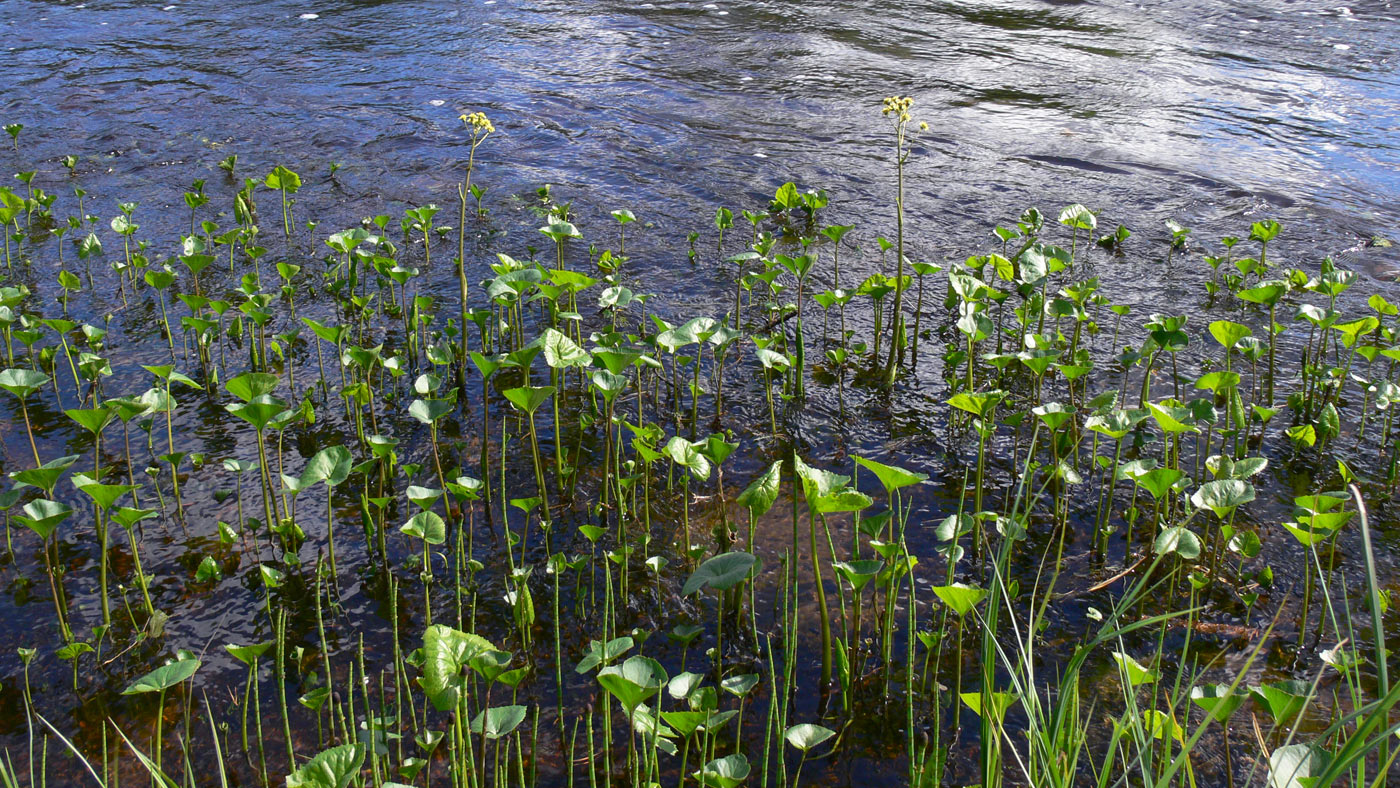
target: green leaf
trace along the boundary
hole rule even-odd
[[[1093,431],[1115,440],[1122,438],[1128,434],[1136,423],[1131,413],[1123,409],[1118,409],[1105,414],[1095,414],[1088,417],[1085,422],[1085,427]]]
[[[1190,417],[1190,410],[1175,405],[1147,402],[1147,407],[1150,413],[1165,433],[1172,434],[1190,432],[1200,432],[1199,428],[1186,422]]]
[[[1240,694],[1231,694],[1229,685],[1223,684],[1214,684],[1195,687],[1191,690],[1190,696],[1193,703],[1202,709],[1215,721],[1224,724],[1244,702],[1246,698]]]
[[[117,499],[135,489],[135,485],[108,484],[97,482],[85,474],[75,474],[71,480],[75,487],[90,496],[103,511],[110,509]]]
[[[858,456],[852,455],[852,460],[874,473],[880,481],[887,494],[901,488],[922,482],[928,479],[928,474],[908,471],[897,467],[884,464]]]
[[[565,221],[551,220],[546,227],[539,228],[539,232],[546,235],[557,243],[569,238],[582,238],[581,234],[573,224]]]
[[[212,556],[205,556],[197,568],[195,576],[196,582],[202,583],[216,581],[222,578],[222,569]]]
[[[268,189],[284,190],[290,193],[294,193],[301,187],[301,180],[298,174],[281,165],[277,165],[265,178],[264,184]]]
[[[1317,784],[1317,779],[1327,770],[1333,759],[1332,754],[1308,744],[1292,744],[1276,748],[1269,757],[1268,788],[1320,788]]]
[[[634,645],[634,640],[629,636],[624,636],[609,641],[605,643],[595,640],[590,641],[589,650],[579,662],[575,669],[577,673],[583,674],[602,664],[608,663],[630,650]]]
[[[744,698],[757,684],[760,677],[756,674],[742,674],[725,677],[720,683],[722,689],[737,697]]]
[[[1015,696],[1010,693],[1002,692],[988,692],[990,702],[988,711],[994,712],[996,720],[1003,719],[1007,710],[1016,702]],[[978,692],[964,692],[959,696],[963,703],[980,717],[984,716],[982,693]]]
[[[522,386],[501,391],[503,395],[517,408],[531,414],[552,396],[555,390],[553,386],[534,387],[530,386]]]
[[[422,424],[429,425],[453,411],[456,406],[456,392],[454,389],[450,397],[443,399],[414,399],[409,408],[409,414]]]
[[[446,529],[445,524],[441,517],[432,511],[424,511],[415,515],[401,527],[401,531],[407,535],[423,540],[428,544],[436,545],[443,544],[446,538]]]
[[[1115,651],[1111,655],[1121,672],[1125,677],[1129,685],[1135,687],[1158,680],[1158,672],[1143,665],[1131,656],[1124,653]]]
[[[1208,509],[1214,512],[1219,518],[1224,519],[1239,506],[1254,500],[1255,492],[1253,485],[1248,482],[1237,479],[1218,479],[1204,483],[1191,497],[1192,502],[1198,509]]]
[[[256,429],[260,431],[286,410],[286,403],[269,395],[262,395],[249,402],[228,404],[224,407],[227,411],[249,423]]]
[[[1225,320],[1218,320],[1209,324],[1208,328],[1211,334],[1227,351],[1232,348],[1242,339],[1253,334],[1248,326],[1236,322]]]
[[[331,487],[337,486],[347,479],[351,471],[353,460],[349,450],[342,445],[335,445],[322,449],[308,461],[300,476],[301,486],[307,488],[322,481]]]
[[[160,667],[146,674],[128,686],[121,694],[128,695],[167,690],[191,678],[202,664],[198,658],[188,658],[175,661]]]
[[[270,640],[258,644],[244,645],[226,644],[225,648],[228,653],[236,659],[246,665],[250,665],[271,647],[275,645],[275,641]]]
[[[750,577],[758,563],[757,558],[749,553],[741,551],[733,551],[711,557],[700,565],[685,583],[682,590],[682,596],[689,596],[707,587],[720,591],[727,591]]]
[[[1058,221],[1062,225],[1076,229],[1091,231],[1095,229],[1097,225],[1096,218],[1093,212],[1083,205],[1076,203],[1065,208],[1059,214]]]
[[[688,469],[695,478],[703,480],[709,477],[711,470],[710,461],[700,449],[700,445],[687,440],[679,436],[673,436],[668,441],[664,448],[665,455],[682,468]]]
[[[659,663],[649,657],[633,656],[621,664],[602,668],[598,673],[598,681],[606,690],[619,700],[630,715],[635,712],[637,707],[655,694],[666,681],[666,673]]]
[[[1288,291],[1288,286],[1286,282],[1275,280],[1262,282],[1256,287],[1236,292],[1237,297],[1248,302],[1271,306],[1277,303]]]
[[[735,788],[747,778],[750,772],[750,767],[746,757],[742,754],[737,753],[710,761],[692,775],[703,785],[709,788]]]
[[[527,709],[522,705],[508,705],[510,706],[494,707],[477,714],[470,724],[471,731],[484,736],[488,740],[498,739],[509,734],[525,720]]]
[[[246,372],[228,380],[225,384],[226,390],[242,401],[248,403],[259,397],[270,394],[275,391],[279,383],[279,378],[271,373]]]
[[[1186,475],[1178,469],[1172,468],[1155,468],[1135,477],[1134,481],[1152,495],[1154,499],[1159,499]]]
[[[431,703],[439,711],[453,711],[467,691],[467,677],[463,670],[473,658],[482,653],[494,649],[491,643],[478,635],[463,632],[441,625],[432,625],[425,629],[423,651],[423,674],[419,681]]]
[[[1159,555],[1170,553],[1175,553],[1187,560],[1195,560],[1201,555],[1202,546],[1198,536],[1183,526],[1176,526],[1164,529],[1154,542],[1154,552]]]
[[[588,366],[592,359],[591,355],[580,347],[567,336],[555,329],[549,327],[542,336],[543,352],[547,365],[555,369]]]
[[[117,415],[114,411],[106,407],[97,407],[90,409],[68,409],[64,411],[66,415],[85,429],[94,435],[98,434],[108,426]]]
[[[1311,686],[1306,682],[1295,680],[1286,680],[1269,685],[1251,687],[1250,694],[1257,704],[1267,710],[1277,724],[1288,724],[1303,710],[1311,694]]]
[[[935,587],[932,590],[944,604],[951,608],[960,618],[966,616],[987,594],[986,590],[958,582],[951,585]]]
[[[21,399],[25,399],[48,382],[48,377],[34,370],[22,368],[13,368],[0,371],[0,387]]]
[[[847,562],[838,561],[832,564],[833,571],[850,584],[856,592],[860,592],[870,581],[874,579],[885,566],[882,561],[874,560],[855,560]]]
[[[798,724],[788,728],[784,734],[786,741],[795,748],[805,753],[836,735],[834,731],[819,725],[811,724]]]
[[[670,712],[662,712],[661,716],[664,722],[672,728],[683,738],[688,738],[704,723],[709,719],[710,713],[699,711],[672,711]]]
[[[947,404],[986,420],[997,405],[1005,398],[1005,393],[1000,391],[987,392],[975,394],[964,392],[955,395],[947,401]]]
[[[773,462],[766,471],[751,483],[737,498],[738,503],[748,509],[754,517],[759,517],[767,513],[779,495],[782,460]]]
[[[360,772],[366,754],[363,744],[345,744],[323,751],[304,764],[286,778],[286,788],[346,788]]]
[[[73,509],[65,504],[45,499],[36,499],[26,504],[23,509],[24,514],[14,516],[38,535],[43,540],[47,540],[62,522],[73,514]]]

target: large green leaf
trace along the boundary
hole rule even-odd
[[[110,509],[117,499],[135,489],[134,485],[100,483],[85,474],[75,474],[71,480],[74,486],[91,497],[103,511]]]
[[[711,557],[699,566],[682,587],[682,596],[689,596],[707,587],[720,591],[726,591],[741,583],[749,577],[758,563],[757,558],[749,553],[741,551],[733,551]]]
[[[1184,473],[1178,469],[1172,468],[1155,468],[1139,474],[1133,479],[1136,483],[1151,494],[1154,499],[1159,499],[1175,485],[1185,477]]]
[[[407,535],[420,539],[431,545],[438,545],[444,543],[446,538],[446,531],[445,524],[441,517],[432,511],[423,511],[415,515],[401,526],[401,531]]]
[[[679,436],[673,436],[668,441],[664,448],[665,455],[678,465],[688,470],[697,479],[707,479],[711,471],[711,465],[709,459],[701,449],[701,444],[694,443]]]
[[[23,368],[13,368],[0,371],[0,387],[19,398],[24,399],[48,382],[48,377],[36,371]]]
[[[949,405],[979,417],[985,420],[1005,396],[1005,392],[997,391],[981,393],[972,393],[962,392],[955,395],[947,401]]]
[[[1085,427],[1090,430],[1117,441],[1129,433],[1137,422],[1130,411],[1122,409],[1117,409],[1104,414],[1095,414],[1088,417],[1085,422]]]
[[[783,736],[788,743],[797,749],[805,753],[836,735],[834,731],[819,725],[803,723],[789,727]]]
[[[1204,483],[1191,497],[1191,501],[1198,509],[1210,509],[1220,518],[1224,519],[1239,506],[1254,500],[1255,492],[1253,485],[1248,482],[1237,479],[1217,479]]]
[[[750,766],[745,756],[739,753],[735,753],[709,762],[693,774],[700,784],[709,788],[735,788],[747,778],[750,772]]]
[[[1153,682],[1157,680],[1159,675],[1157,671],[1142,664],[1132,656],[1115,650],[1111,655],[1129,685],[1134,687]]]
[[[623,636],[604,643],[597,640],[590,641],[588,651],[575,667],[576,672],[580,674],[586,673],[601,664],[607,663],[627,652],[634,646],[634,640],[629,636]]]
[[[543,352],[547,365],[555,369],[587,366],[591,361],[591,356],[568,337],[554,328],[548,328],[542,336]]]
[[[290,193],[294,193],[301,187],[301,180],[298,174],[282,165],[277,165],[265,178],[264,185],[270,189],[284,190]]]
[[[780,485],[782,460],[773,462],[766,471],[752,482],[737,498],[738,503],[748,509],[756,517],[766,514],[778,497]]]
[[[960,617],[966,616],[987,594],[986,590],[959,582],[948,586],[939,586],[932,589],[937,597]]]
[[[833,571],[852,586],[859,593],[866,585],[878,575],[885,565],[883,561],[864,559],[865,560],[839,561],[832,564]]]
[[[105,407],[97,407],[90,409],[69,409],[64,411],[66,415],[89,432],[95,434],[99,433],[115,419],[116,415],[115,410]]]
[[[1333,759],[1330,753],[1309,744],[1292,744],[1276,748],[1269,757],[1268,788],[1319,788],[1317,781],[1328,768]],[[1379,779],[1376,784],[1384,784]]]
[[[365,750],[363,744],[345,744],[323,751],[286,777],[286,788],[345,788],[360,772],[365,756]]]
[[[17,482],[17,486],[30,485],[41,489],[51,495],[63,473],[79,459],[79,455],[69,455],[51,460],[36,468],[12,472],[10,476]]]
[[[598,681],[604,688],[620,701],[630,716],[638,706],[657,693],[667,678],[665,671],[657,661],[647,657],[633,656],[619,665],[607,666],[598,671]]]
[[[489,740],[498,739],[509,734],[524,721],[527,710],[524,705],[508,705],[510,706],[494,707],[477,714],[470,724],[471,732],[482,735]]]
[[[1288,291],[1288,286],[1286,282],[1275,280],[1262,282],[1256,287],[1236,292],[1237,297],[1248,302],[1272,306],[1278,302]]]
[[[1274,684],[1250,687],[1250,694],[1257,704],[1267,710],[1277,724],[1288,724],[1301,712],[1311,696],[1311,687],[1307,682],[1295,680],[1284,680]]]
[[[1189,423],[1191,416],[1189,409],[1173,404],[1148,402],[1147,407],[1150,413],[1164,432],[1171,434],[1190,432],[1200,432],[1199,428]]]
[[[455,390],[450,397],[443,399],[414,399],[409,408],[409,414],[421,423],[426,425],[431,424],[454,410],[456,406]]]
[[[440,625],[432,625],[425,629],[423,651],[424,658],[423,671],[420,683],[429,699],[438,711],[454,710],[466,691],[467,678],[463,671],[473,657],[483,652],[495,649],[485,638]]]
[[[1231,693],[1229,685],[1223,684],[1216,684],[1193,687],[1189,696],[1193,703],[1202,709],[1214,720],[1223,724],[1228,721],[1233,714],[1244,702],[1246,698],[1241,694]]]
[[[1175,553],[1187,560],[1194,560],[1200,556],[1202,547],[1199,537],[1193,532],[1183,526],[1175,526],[1164,529],[1154,542],[1154,552],[1159,555],[1170,553]]]
[[[128,695],[162,691],[167,690],[189,679],[199,668],[201,664],[198,658],[189,658],[174,661],[158,668],[146,674],[128,686],[121,694]]]
[[[303,470],[300,479],[302,488],[306,488],[322,482],[332,487],[337,486],[348,478],[353,464],[353,459],[348,449],[341,444],[324,448],[311,458]]]
[[[874,473],[880,481],[887,493],[891,493],[897,489],[926,481],[929,475],[922,473],[914,472],[881,463],[861,457],[852,455],[852,460]]]
[[[1016,701],[1016,696],[1010,692],[988,692],[989,708],[984,710],[982,692],[965,692],[960,695],[961,700],[980,717],[984,716],[984,711],[993,711],[996,720],[1004,719],[1005,713]]]
[[[1211,334],[1222,346],[1228,350],[1232,348],[1242,339],[1253,334],[1248,326],[1236,322],[1225,320],[1218,320],[1211,323],[1208,327]]]
[[[280,379],[275,375],[269,373],[251,372],[245,372],[227,381],[224,386],[228,392],[244,402],[250,402],[258,397],[269,394],[276,390]]]
[[[270,640],[258,644],[246,645],[226,644],[225,648],[228,653],[236,659],[244,664],[250,665],[276,643]]]
[[[225,406],[226,410],[251,424],[256,429],[260,431],[287,409],[285,403],[269,395],[262,395],[248,402],[229,404]]]
[[[502,393],[514,406],[527,413],[532,413],[551,397],[556,389],[552,386],[533,387],[529,385],[503,390]]]
[[[26,504],[23,509],[24,514],[16,514],[16,518],[33,531],[43,540],[47,540],[61,523],[73,513],[73,509],[65,504],[46,499],[36,499]]]

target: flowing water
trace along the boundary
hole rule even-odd
[[[210,3],[0,0],[0,121],[24,123],[18,150],[0,150],[0,167],[39,171],[35,184],[71,203],[70,184],[81,184],[104,230],[119,201],[139,201],[136,217],[158,256],[171,254],[189,219],[180,193],[203,178],[221,224],[230,224],[234,183],[215,163],[236,152],[240,178],[283,164],[303,174],[294,216],[319,221],[316,239],[366,216],[432,201],[447,206],[437,221],[455,225],[455,193],[468,149],[459,114],[485,110],[499,130],[478,153],[476,173],[491,214],[473,240],[472,282],[488,276],[487,253],[548,246],[527,206],[542,183],[573,207],[586,243],[613,244],[612,209],[631,208],[642,222],[627,272],[637,291],[657,294],[648,309],[671,319],[724,312],[733,299],[732,272],[718,262],[711,218],[717,206],[759,209],[785,180],[831,193],[826,221],[856,225],[846,270],[856,282],[884,264],[874,238],[893,235],[893,137],[878,108],[885,95],[912,95],[914,118],[930,127],[915,137],[908,172],[909,257],[941,263],[996,249],[990,230],[1034,204],[1051,216],[1073,201],[1098,210],[1101,229],[1123,223],[1135,233],[1120,256],[1092,253],[1106,292],[1138,314],[1201,312],[1203,264],[1164,265],[1167,218],[1194,228],[1193,249],[1217,249],[1214,239],[1270,217],[1285,227],[1269,258],[1313,272],[1327,254],[1363,274],[1361,290],[1391,294],[1400,255],[1376,240],[1400,238],[1400,9],[1387,2],[1032,1],[715,2],[471,1]],[[212,589],[186,583],[202,556],[215,550],[214,520],[233,517],[218,459],[252,452],[251,440],[221,408],[192,396],[174,426],[212,460],[188,481],[189,534],[172,522],[150,530],[146,570],[157,576],[158,605],[172,614],[165,637],[90,672],[82,695],[67,693],[67,667],[50,657],[35,664],[40,709],[62,729],[86,731],[89,747],[102,718],[150,719],[150,708],[117,697],[124,684],[172,648],[212,649],[200,678],[219,699],[241,686],[242,670],[217,647],[267,637],[261,592],[249,563]],[[938,351],[930,350],[898,398],[853,389],[843,407],[827,385],[785,421],[807,457],[833,466],[855,452],[927,472],[938,483],[917,498],[915,520],[929,524],[955,510],[967,447],[947,437]],[[1,572],[0,743],[16,752],[25,742],[17,646],[53,651],[52,609],[27,543]],[[110,393],[135,394],[148,385],[138,365],[168,361],[153,304],[125,308],[110,288],[75,295],[71,314],[93,324],[113,313]],[[898,780],[902,737],[869,730],[869,743],[822,767],[835,784],[863,784],[870,773]],[[759,387],[735,392],[733,410],[745,457],[732,478],[747,479],[764,457],[766,406]],[[356,624],[335,634],[349,648],[360,631],[380,645],[389,627],[385,598],[357,581],[343,589]],[[61,545],[75,608],[92,612],[93,551],[74,534]],[[80,452],[88,445],[56,407],[32,413],[44,457]],[[455,300],[451,244],[440,245],[424,291]],[[1302,470],[1274,470],[1261,496],[1279,502],[1311,482]],[[306,456],[345,435],[335,420],[299,436],[289,451]],[[5,436],[5,472],[28,466],[24,436],[12,426]],[[1392,577],[1398,532],[1381,511],[1381,548]],[[1055,618],[1070,632],[1084,613],[1075,601]],[[1299,570],[1287,543],[1270,539],[1271,555]],[[275,230],[276,195],[262,197],[266,233]],[[700,231],[698,263],[687,260],[685,235]],[[55,269],[51,247],[41,255],[47,294]],[[787,526],[775,522],[765,545],[780,549]],[[748,227],[740,219],[725,253],[737,251]],[[869,315],[851,315],[852,329],[869,336]],[[79,157],[74,177],[59,162],[69,153]],[[314,355],[301,355],[299,369],[314,375]]]

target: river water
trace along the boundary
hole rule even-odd
[[[849,271],[861,278],[882,264],[874,237],[893,234],[893,137],[879,106],[885,95],[911,95],[914,119],[929,124],[913,141],[908,173],[910,258],[943,261],[993,249],[990,229],[1035,204],[1051,216],[1073,201],[1100,211],[1100,227],[1124,224],[1135,232],[1112,271],[1112,296],[1139,311],[1192,311],[1199,271],[1183,282],[1164,270],[1168,218],[1194,228],[1193,249],[1215,249],[1220,234],[1246,234],[1249,222],[1273,217],[1286,228],[1269,257],[1310,270],[1332,254],[1385,292],[1400,269],[1400,256],[1375,239],[1400,239],[1400,8],[1389,2],[1090,2],[1015,0],[828,2],[513,2],[509,0],[370,2],[55,2],[0,0],[0,121],[23,123],[18,152],[0,150],[0,166],[40,172],[35,184],[71,202],[62,156],[78,155],[77,177],[106,223],[119,201],[139,201],[143,233],[171,252],[188,216],[180,195],[194,178],[206,179],[217,210],[227,212],[234,185],[215,163],[236,152],[240,178],[285,163],[307,181],[295,211],[327,228],[432,200],[452,209],[468,145],[458,115],[484,110],[499,130],[478,153],[477,178],[501,230],[497,250],[523,254],[535,240],[524,206],[542,183],[573,205],[586,241],[612,243],[611,209],[630,208],[646,224],[631,272],[668,317],[724,312],[733,284],[709,254],[689,264],[684,234],[698,230],[711,245],[714,208],[759,208],[785,180],[831,193],[828,220],[857,225]],[[817,455],[854,449],[938,474],[941,448],[920,438],[937,428],[922,409],[944,398],[933,374],[912,386],[909,404],[839,424],[832,392],[818,393],[796,422]],[[236,621],[258,603],[251,591],[234,601],[171,594],[173,637],[248,641],[255,635]],[[39,589],[0,597],[4,642],[20,646],[49,636],[48,601]],[[154,327],[113,326],[125,362],[159,363],[164,354]],[[208,545],[173,538],[150,557],[147,571],[175,572]],[[222,446],[219,422],[205,412],[183,422],[211,453]],[[17,661],[11,648],[2,656],[5,705],[16,709]],[[93,723],[74,700],[52,699],[50,709],[73,724]],[[762,397],[749,394],[734,405],[753,424],[766,419]],[[62,414],[39,415],[54,449],[64,444]],[[112,306],[95,296],[80,305],[90,320]],[[432,284],[450,297],[456,284],[443,268]],[[25,732],[6,721],[0,730],[15,747]],[[211,516],[224,510],[197,496],[192,506]],[[241,679],[235,665],[215,663],[233,685]],[[487,275],[485,254],[472,263],[477,279]],[[854,758],[834,774],[851,783]],[[119,368],[114,390],[135,374]],[[7,446],[7,466],[26,457]],[[47,677],[61,689],[66,667]]]

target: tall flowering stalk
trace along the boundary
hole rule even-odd
[[[465,269],[465,243],[467,198],[471,191],[471,181],[476,150],[495,130],[489,118],[481,112],[460,115],[460,119],[471,133],[469,155],[464,182],[458,185],[460,206],[459,229],[459,255],[457,261],[460,295],[459,299],[461,335],[461,348],[458,360],[459,364],[459,381],[464,387],[466,378],[466,365],[468,357],[467,312],[467,296],[468,282]]]
[[[904,167],[910,155],[908,144],[908,126],[912,121],[910,110],[913,104],[912,97],[891,96],[884,99],[881,115],[895,119],[897,187],[896,194],[896,239],[897,269],[895,281],[895,293],[894,316],[891,322],[892,338],[885,374],[887,383],[893,383],[899,365],[903,363],[905,346],[907,342],[905,319],[902,310],[905,268],[904,239]],[[919,131],[927,131],[928,123],[920,122]]]

